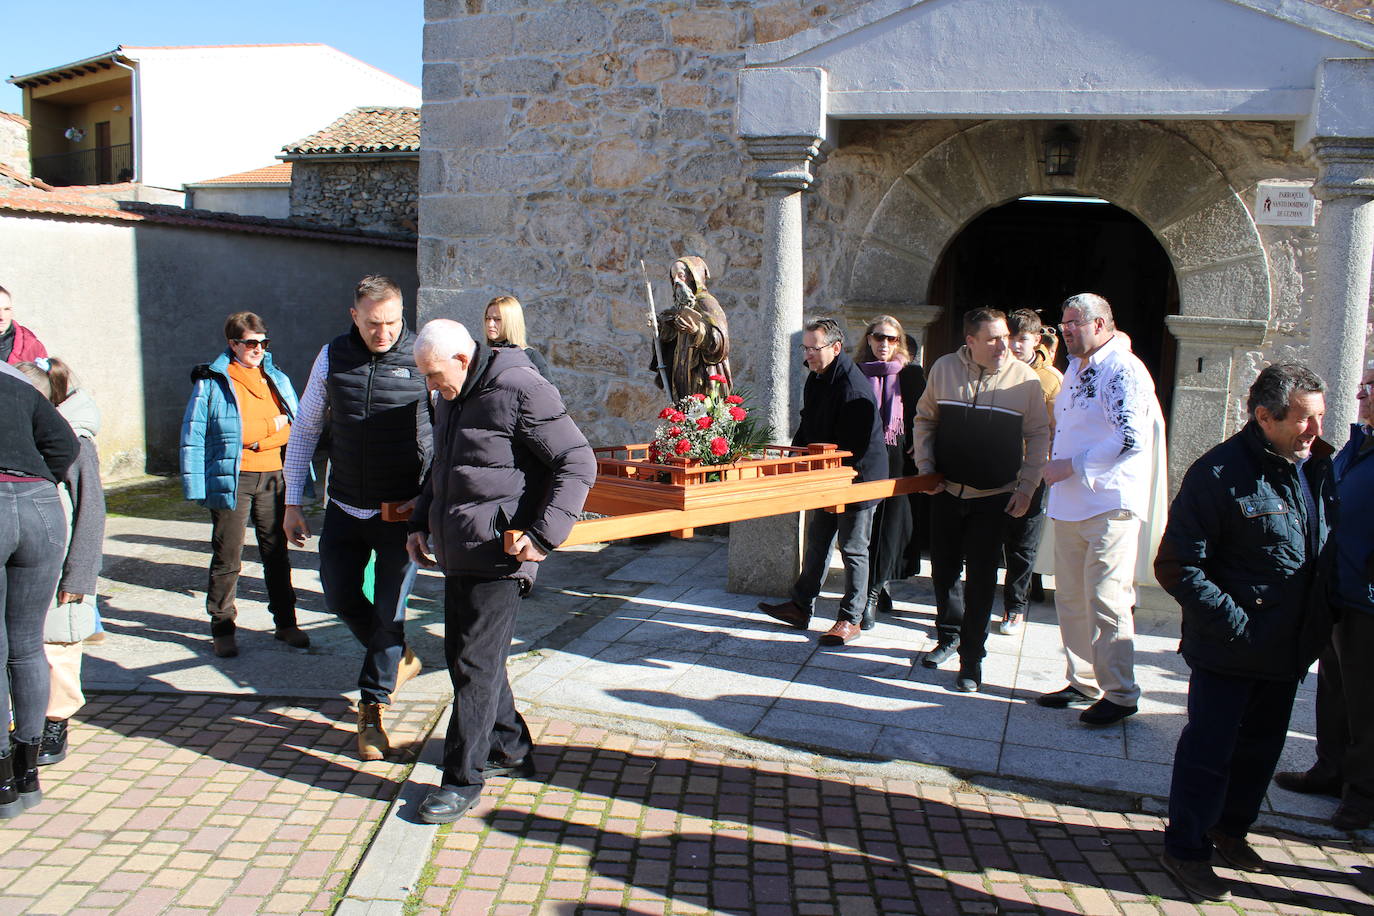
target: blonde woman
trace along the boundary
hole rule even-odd
[[[495,348],[512,347],[521,349],[542,377],[553,382],[547,363],[538,351],[528,346],[523,310],[519,301],[514,296],[502,295],[491,300],[485,309],[484,320],[485,335],[488,345]]]

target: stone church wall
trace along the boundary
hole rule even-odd
[[[488,298],[511,292],[525,303],[531,342],[545,352],[571,409],[595,444],[643,440],[662,399],[651,380],[639,258],[647,262],[661,308],[667,299],[666,268],[672,257],[693,252],[706,258],[713,272],[712,287],[731,321],[735,375],[747,386],[753,379],[749,338],[756,331],[763,228],[761,194],[748,177],[755,169],[734,131],[736,76],[748,44],[785,37],[863,5],[861,0],[832,2],[707,0],[548,2],[532,0],[427,0],[421,173],[420,318],[452,316],[475,325]],[[888,189],[907,171],[970,121],[841,122],[815,186],[805,194],[806,314],[835,313],[850,294],[848,284],[869,223]],[[1291,125],[1247,122],[1158,122],[1154,127],[1178,136],[1218,169],[1248,208],[1259,179],[1314,177],[1315,171],[1292,147]],[[1314,270],[1315,230],[1260,226],[1273,303],[1267,342],[1241,358],[1250,365],[1304,355]],[[1238,424],[1250,374],[1236,371],[1229,381],[1229,412]],[[1184,227],[1165,246],[1178,264],[1179,247],[1202,243]],[[926,289],[909,293],[924,302]]]

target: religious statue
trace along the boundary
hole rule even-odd
[[[673,262],[670,273],[673,291],[673,306],[665,310],[656,320],[658,339],[650,369],[656,373],[656,383],[661,387],[667,384],[671,398],[675,401],[695,393],[709,393],[713,376],[725,377],[723,386],[728,393],[730,386],[728,322],[718,300],[706,289],[710,276],[706,262],[698,256],[686,256]]]

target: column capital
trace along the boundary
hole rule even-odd
[[[1314,137],[1311,142],[1312,157],[1318,164],[1319,176],[1312,186],[1313,195],[1322,201],[1343,197],[1363,197],[1374,198],[1374,138]]]
[[[1172,335],[1182,342],[1226,348],[1249,346],[1254,347],[1261,345],[1267,332],[1267,322],[1254,319],[1238,319],[1182,315],[1167,315],[1164,320]]]
[[[746,137],[744,142],[748,152],[761,166],[750,176],[765,189],[786,191],[805,191],[815,180],[812,170],[812,164],[824,161],[825,156],[822,150],[822,137],[796,135],[792,136]]]

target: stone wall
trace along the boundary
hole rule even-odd
[[[713,272],[712,288],[730,317],[736,375],[747,385],[753,380],[749,337],[756,331],[763,214],[759,191],[748,178],[755,168],[733,131],[736,74],[748,44],[782,38],[861,6],[862,0],[821,4],[791,0],[759,4],[721,0],[538,2],[531,0],[427,0],[421,173],[420,318],[448,316],[475,323],[490,296],[511,292],[525,303],[532,344],[545,350],[570,407],[595,444],[644,440],[662,398],[650,380],[640,259],[647,261],[660,305],[667,300],[666,267],[673,257],[692,252],[707,258]],[[805,302],[807,313],[836,312],[851,294],[849,284],[871,220],[892,184],[971,121],[839,122],[816,186],[805,195]],[[1248,208],[1256,180],[1313,177],[1314,170],[1293,148],[1290,126],[1249,122],[1159,122],[1153,128],[1175,135],[1213,167]],[[1254,367],[1270,358],[1304,356],[1313,278],[1315,230],[1263,227],[1258,234],[1267,260],[1273,307],[1265,345],[1236,358]],[[1247,373],[1231,373],[1228,413],[1237,424]],[[1176,262],[1197,234],[1182,226],[1175,240],[1160,239]],[[924,303],[930,290],[912,287],[909,298]]]
[[[321,225],[379,231],[416,233],[418,225],[418,159],[368,159],[350,160],[328,159],[317,161],[305,158],[293,162],[290,202],[290,217]]]
[[[5,112],[0,112],[0,164],[27,178],[31,173],[29,137],[28,130],[23,123],[8,116]],[[0,174],[0,186],[5,186],[6,179]],[[19,182],[11,182],[13,186]]]

